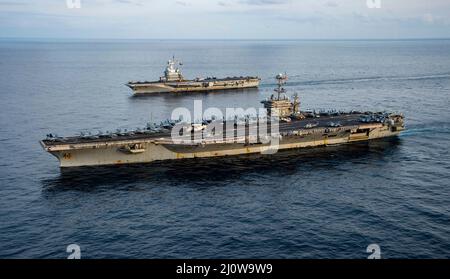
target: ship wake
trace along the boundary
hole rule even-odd
[[[443,73],[441,74],[428,74],[412,76],[380,76],[366,77],[354,78],[332,79],[317,80],[303,81],[295,81],[287,82],[286,85],[293,86],[304,86],[315,85],[338,84],[358,83],[371,82],[375,82],[398,81],[406,81],[423,80],[446,79],[450,79],[450,73]],[[261,87],[271,87],[275,85],[274,83],[265,83],[265,82],[261,84]],[[291,78],[302,78],[302,75],[291,75]]]

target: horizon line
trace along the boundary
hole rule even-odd
[[[394,38],[324,38],[89,38],[75,37],[71,38],[53,37],[0,37],[0,41],[14,40],[17,41],[40,41],[38,40],[47,41],[53,40],[56,41],[99,41],[397,41],[420,40],[450,40],[450,37],[416,37]]]

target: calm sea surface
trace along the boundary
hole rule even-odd
[[[75,243],[81,246],[81,256],[85,258],[338,258],[367,258],[366,246],[377,243],[384,258],[450,258],[450,40],[410,41],[122,41],[116,42],[100,41],[15,42],[2,40],[0,46],[0,258],[66,258],[66,245]],[[86,168],[61,171],[55,158],[43,151],[38,142],[47,134],[72,135],[85,131],[111,130],[143,126],[149,121],[157,122],[166,119],[176,107],[193,107],[193,100],[203,100],[203,107],[260,107],[259,101],[271,95],[274,84],[273,75],[286,71],[290,77],[287,86],[290,95],[297,92],[301,98],[303,108],[385,110],[405,113],[407,130],[396,140],[303,151],[289,151],[270,156],[254,155],[215,159],[202,159],[128,166]],[[181,95],[163,95],[134,98],[124,83],[130,80],[153,80],[161,75],[166,62],[173,55],[183,60],[186,77],[208,76],[259,75],[262,79],[260,90]]]

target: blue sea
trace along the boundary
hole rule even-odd
[[[450,258],[450,40],[295,41],[143,40],[130,41],[50,40],[0,40],[0,258],[67,258],[66,245],[78,244],[84,258],[368,258],[367,245],[379,244],[382,258]],[[169,118],[175,107],[192,108],[194,100],[203,100],[203,107],[261,107],[260,101],[271,95],[275,84],[274,76],[281,72],[290,75],[286,87],[288,95],[299,94],[303,109],[367,110],[400,112],[405,115],[407,131],[396,139],[360,144],[279,152],[274,155],[254,155],[209,159],[197,159],[124,166],[96,167],[61,170],[56,159],[41,148],[39,142],[46,134],[73,135],[88,131],[130,129]],[[183,73],[187,77],[258,75],[263,79],[260,89],[179,95],[169,94],[135,98],[124,84],[130,80],[153,80],[161,76],[166,62],[174,55],[183,62]]]

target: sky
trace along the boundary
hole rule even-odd
[[[0,0],[0,38],[57,38],[66,39],[75,38],[116,39],[394,39],[417,38],[450,38],[450,0],[258,0],[33,0]],[[77,2],[81,3],[79,8]]]

